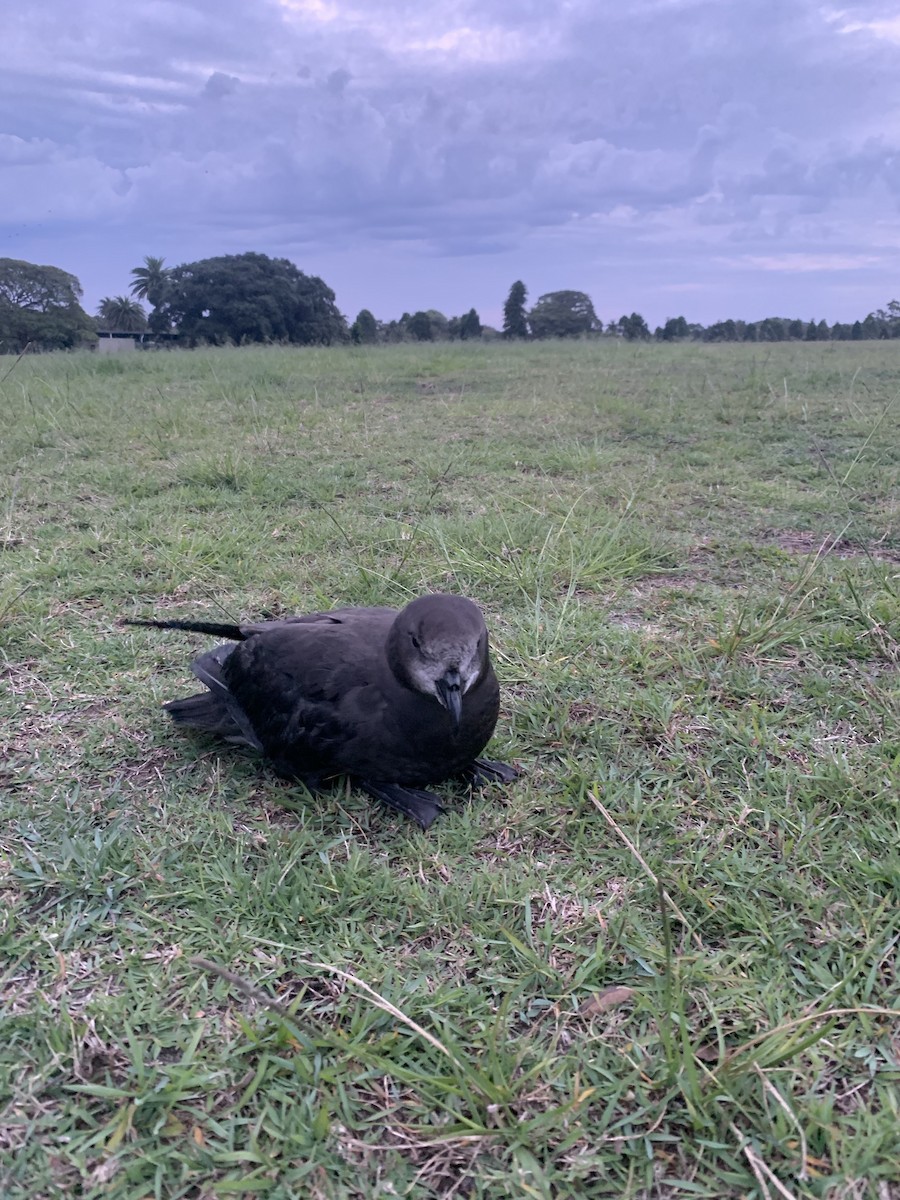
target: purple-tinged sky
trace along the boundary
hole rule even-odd
[[[511,282],[523,278],[531,297],[562,288],[587,291],[604,322],[636,309],[653,325],[679,313],[699,322],[780,315],[852,321],[900,294],[900,3],[860,0],[840,8],[799,0],[255,0],[44,0],[7,7],[0,39],[0,255],[60,266],[80,277],[90,312],[102,296],[127,292],[130,269],[151,253],[171,264],[248,249],[289,258],[336,289],[339,307],[351,318],[364,306],[384,320],[423,307],[458,315],[474,305],[487,322],[497,323]]]

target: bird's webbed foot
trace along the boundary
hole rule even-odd
[[[418,823],[423,830],[427,830],[439,814],[445,811],[444,807],[433,793],[418,789],[395,784],[375,783],[362,779],[359,783],[360,788],[371,796],[394,808]]]
[[[471,765],[464,771],[464,776],[473,790],[479,789],[493,782],[510,783],[519,776],[519,771],[510,765],[493,760],[475,759]]]
[[[301,772],[287,760],[275,758],[269,759],[269,765],[280,778],[288,782],[304,786],[311,794],[315,795],[325,790],[328,782],[327,777],[321,772]]]

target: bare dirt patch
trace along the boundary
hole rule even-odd
[[[773,544],[788,553],[808,555],[813,554],[828,554],[843,559],[850,559],[866,557],[881,561],[900,563],[900,551],[877,543],[863,544],[840,538],[834,539],[807,530],[791,529],[765,529],[760,537],[765,544]]]

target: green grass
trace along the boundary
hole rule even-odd
[[[789,1198],[888,1200],[899,1197],[900,788],[900,347],[895,345],[631,346],[606,344],[172,352],[111,359],[81,355],[25,358],[1,380],[0,699],[7,751],[0,772],[0,1181],[4,1200],[268,1197]],[[205,638],[119,628],[121,615],[237,618],[354,603],[392,603],[437,588],[473,593],[486,609],[505,701],[491,753],[521,765],[520,781],[469,798],[446,789],[450,809],[427,835],[345,787],[313,800],[251,759],[171,730],[158,705],[190,690],[189,659]]]

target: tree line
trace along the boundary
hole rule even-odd
[[[525,309],[527,290],[521,281],[516,281],[511,288],[504,306],[503,336],[516,339],[558,337],[605,336],[623,338],[628,341],[651,340],[670,342],[694,340],[710,342],[733,341],[767,342],[793,340],[811,341],[880,339],[900,337],[900,302],[893,300],[883,309],[879,309],[852,323],[836,323],[831,326],[824,320],[771,317],[755,322],[728,319],[708,326],[689,322],[682,316],[670,318],[652,332],[642,315],[635,312],[624,315],[604,327],[596,317],[589,297],[582,292],[560,291],[541,296],[530,312]]]
[[[318,277],[305,274],[289,260],[248,252],[167,267],[162,257],[148,256],[132,270],[129,293],[101,299],[95,318],[81,308],[82,287],[76,277],[58,268],[0,257],[0,353],[20,353],[24,348],[57,349],[95,344],[100,333],[137,334],[152,342],[166,341],[185,346],[260,343],[327,345],[348,342],[364,345],[410,341],[485,340],[502,337],[511,340],[608,337],[636,341],[716,341],[853,340],[900,337],[900,302],[895,301],[851,324],[772,317],[760,321],[724,320],[705,327],[678,316],[652,331],[640,313],[627,314],[603,326],[587,293],[567,289],[544,294],[529,308],[527,286],[519,279],[512,284],[503,307],[503,322],[500,331],[483,324],[475,307],[461,315],[448,317],[434,309],[402,314],[397,320],[380,321],[366,308],[350,324],[336,306],[334,292]]]

